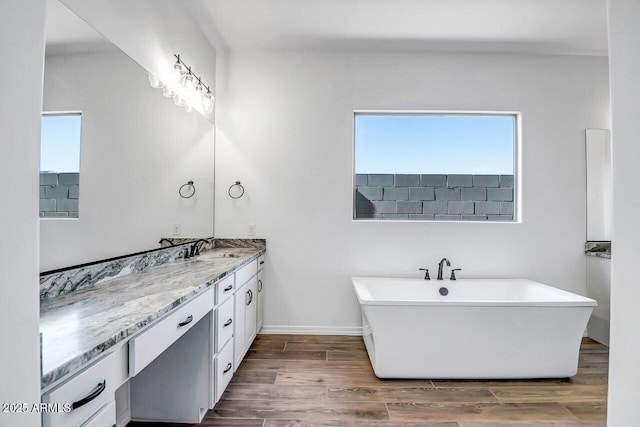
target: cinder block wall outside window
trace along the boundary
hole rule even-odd
[[[79,173],[40,173],[40,217],[78,218],[79,192]]]
[[[489,221],[512,221],[514,217],[514,179],[513,175],[413,174],[356,174],[356,219],[458,220]]]

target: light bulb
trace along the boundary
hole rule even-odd
[[[164,86],[162,90],[163,90],[163,96],[170,98],[174,96],[175,94],[175,92],[168,86]]]
[[[202,99],[202,103],[203,111],[206,113],[211,113],[213,110],[214,102],[215,100],[213,94],[209,91],[205,94],[203,94]]]
[[[179,107],[183,107],[186,105],[186,101],[183,98],[176,94],[173,99],[174,99],[174,104]]]
[[[194,94],[193,99],[197,101],[201,101],[202,97],[204,93],[204,87],[200,82],[195,86],[194,90]]]
[[[194,78],[192,74],[188,73],[183,75],[180,81],[181,86],[185,89],[185,90],[190,91],[194,89]]]
[[[173,78],[176,82],[180,81],[181,77],[186,73],[186,69],[185,68],[180,62],[176,62],[173,66]]]
[[[153,88],[161,88],[164,86],[162,82],[157,78],[151,74],[149,73],[148,72],[148,77],[150,86]]]

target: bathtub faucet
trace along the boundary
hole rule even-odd
[[[447,266],[451,266],[451,264],[449,260],[445,258],[443,258],[439,263],[438,269],[438,273],[437,280],[443,280],[443,272],[444,262],[445,264],[445,261]]]

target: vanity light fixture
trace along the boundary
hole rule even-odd
[[[173,65],[170,82],[163,82],[151,74],[148,75],[150,85],[154,88],[162,89],[164,97],[173,98],[175,106],[184,107],[187,112],[191,112],[196,106],[200,106],[202,111],[206,114],[212,113],[214,105],[214,97],[210,87],[204,84],[201,78],[194,74],[191,68],[184,63],[178,54],[174,54],[176,61]]]
[[[160,89],[164,86],[162,82],[157,78],[151,74],[150,73],[148,74],[149,82],[152,88],[156,88]]]

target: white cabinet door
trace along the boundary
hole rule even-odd
[[[234,322],[234,373],[237,368],[244,357],[246,344],[246,333],[245,318],[248,286],[246,284],[238,288],[234,296],[235,309]]]
[[[263,301],[264,291],[263,293],[264,285],[264,275],[263,270],[260,270],[257,275],[258,279],[257,288],[256,311],[256,333],[260,332],[263,324]]]
[[[245,293],[247,298],[245,312],[245,353],[252,343],[256,336],[257,316],[257,312],[258,284],[258,280],[257,276],[253,276],[249,281],[247,285],[247,289]]]

